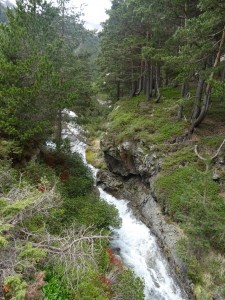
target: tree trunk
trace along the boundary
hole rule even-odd
[[[141,61],[140,77],[139,79],[138,86],[138,90],[136,91],[136,95],[139,95],[143,89],[143,61]]]
[[[146,101],[149,102],[151,97],[150,94],[150,77],[148,76],[146,76]]]
[[[119,100],[120,98],[120,82],[118,79],[117,84],[117,92],[116,99]]]
[[[156,70],[155,79],[155,102],[158,103],[161,97],[161,96],[159,88],[160,82],[160,68],[158,64],[157,63],[155,70]]]
[[[56,126],[56,144],[59,145],[61,144],[62,138],[62,110],[59,110],[57,115]]]
[[[191,134],[197,126],[201,124],[203,120],[204,120],[207,113],[210,101],[211,95],[211,86],[210,81],[209,81],[206,87],[206,91],[205,93],[203,105],[201,109],[200,113],[198,117],[192,124],[191,129]],[[221,39],[220,42],[219,48],[214,62],[213,69],[213,70],[210,75],[209,79],[213,79],[215,71],[214,70],[218,65],[220,62],[220,58],[222,53],[222,49],[225,42],[225,26],[224,26]]]
[[[137,81],[132,81],[131,94],[130,96],[131,98],[134,97],[137,89]]]
[[[146,97],[146,101],[149,102],[151,97],[151,73],[149,61],[148,63],[146,60],[145,65],[145,81]]]
[[[188,82],[184,82],[182,85],[181,92],[181,96],[182,98],[186,98],[189,92],[189,83]]]
[[[177,116],[178,120],[181,120],[183,117],[183,110],[184,108],[182,104],[180,104],[179,107]]]
[[[149,66],[149,94],[151,98],[153,94],[153,66],[151,63]]]
[[[195,102],[192,115],[192,121],[196,120],[198,117],[200,113],[201,109],[201,102],[202,96],[205,80],[200,78],[198,82],[197,88],[196,91]]]

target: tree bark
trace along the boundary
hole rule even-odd
[[[59,144],[61,144],[62,136],[62,111],[61,108],[58,112],[57,118],[56,131],[56,138],[57,144],[61,145]]]
[[[130,96],[131,98],[134,97],[137,89],[137,81],[132,81],[131,94]]]
[[[141,61],[141,62],[140,77],[138,81],[138,89],[135,93],[135,95],[139,95],[143,89],[143,61]]]
[[[156,74],[155,75],[155,102],[158,103],[161,97],[161,96],[159,88],[160,84],[160,67],[157,63],[155,70]]]
[[[120,98],[120,82],[118,79],[117,84],[117,92],[116,99],[119,100]]]
[[[150,84],[151,78],[151,74],[149,62],[146,61],[145,64],[145,81],[146,97],[146,101],[149,102],[151,97],[151,82]]]
[[[181,92],[181,96],[182,98],[186,98],[189,92],[189,84],[187,81],[182,84]]]
[[[211,95],[211,85],[210,81],[209,81],[206,87],[206,93],[205,91],[204,101],[199,115],[197,119],[193,121],[191,128],[191,133],[193,132],[196,127],[200,125],[205,118],[205,117],[207,113],[210,101]],[[222,36],[220,42],[218,51],[214,62],[213,69],[213,70],[210,75],[209,80],[214,78],[215,69],[218,65],[219,64],[222,52],[222,49],[225,42],[225,25],[222,32]]]
[[[205,80],[201,78],[199,78],[198,84],[197,86],[195,100],[195,104],[193,110],[192,117],[192,121],[196,120],[198,117],[200,113],[201,109],[201,102],[202,96]]]

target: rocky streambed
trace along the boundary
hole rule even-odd
[[[118,198],[122,198],[129,199],[129,205],[132,209],[135,215],[150,228],[152,233],[156,236],[161,249],[168,261],[171,267],[171,275],[178,280],[180,287],[187,293],[189,299],[196,299],[193,295],[193,284],[187,277],[187,269],[185,265],[178,256],[176,250],[176,244],[183,236],[182,230],[174,223],[162,213],[162,210],[155,196],[152,188],[156,177],[160,171],[160,165],[163,158],[162,155],[152,149],[146,154],[141,145],[130,141],[127,141],[117,145],[112,140],[105,138],[101,143],[101,148],[104,154],[104,158],[109,170],[100,170],[97,175],[97,183],[105,190]]]

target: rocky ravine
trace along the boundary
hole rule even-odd
[[[177,255],[175,249],[177,241],[181,239],[183,235],[178,226],[170,221],[170,223],[166,222],[166,218],[161,211],[161,209],[155,198],[151,188],[154,182],[155,177],[159,172],[162,159],[156,151],[152,150],[151,154],[146,154],[140,145],[129,141],[123,142],[122,144],[116,145],[105,137],[101,142],[101,148],[109,171],[101,170],[97,176],[97,183],[110,193],[117,197],[128,199],[130,200],[130,205],[137,216],[148,226],[158,239],[160,245],[171,266],[172,272],[177,279],[181,287],[185,290],[188,295],[189,299],[195,299],[193,295],[193,286],[190,280],[188,280],[186,267]]]

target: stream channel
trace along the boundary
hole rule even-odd
[[[175,281],[170,274],[168,263],[163,256],[157,243],[156,237],[151,233],[150,229],[133,215],[131,210],[128,206],[128,201],[123,199],[117,199],[98,187],[100,193],[100,197],[107,202],[115,205],[122,220],[122,226],[118,229],[112,229],[113,233],[111,243],[111,247],[120,249],[120,255],[125,265],[132,269],[136,275],[143,279],[145,286],[145,300],[186,300],[187,298],[183,294]],[[69,122],[63,132],[63,136],[69,138],[72,152],[79,152],[84,161],[91,169],[95,179],[98,170],[86,162],[85,153],[86,145],[83,140],[82,133],[82,129],[73,122]],[[67,112],[71,118],[77,116],[72,112]]]

